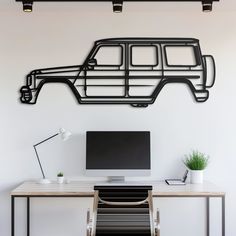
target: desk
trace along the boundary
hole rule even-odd
[[[30,236],[30,198],[53,197],[94,197],[94,192],[93,188],[95,184],[101,184],[99,183],[79,181],[75,181],[67,184],[61,184],[53,183],[44,185],[33,182],[25,182],[19,186],[11,192],[11,236],[15,236],[15,198],[20,197],[26,198],[27,202],[27,236]],[[215,185],[210,183],[198,184],[189,184],[178,186],[170,186],[163,182],[151,181],[153,182],[146,182],[140,183],[134,182],[130,182],[130,184],[147,185],[153,185],[153,197],[169,197],[179,197],[183,198],[187,197],[194,198],[206,198],[206,226],[206,235],[210,236],[210,198],[221,198],[222,229],[222,236],[225,236],[225,192],[220,191]]]

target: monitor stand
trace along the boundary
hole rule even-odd
[[[108,182],[111,184],[115,183],[113,184],[125,183],[125,177],[123,176],[110,176]]]

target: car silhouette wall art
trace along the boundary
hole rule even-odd
[[[216,70],[213,56],[209,55],[202,55],[198,39],[190,38],[111,38],[96,41],[92,49],[82,65],[37,69],[30,72],[26,77],[26,84],[20,88],[21,95],[20,99],[22,103],[31,104],[36,104],[41,89],[49,83],[63,83],[69,86],[79,104],[128,104],[134,107],[146,107],[150,104],[154,103],[157,97],[166,84],[173,83],[182,83],[187,85],[191,92],[196,102],[205,102],[209,97],[209,93],[208,89],[214,86]]]

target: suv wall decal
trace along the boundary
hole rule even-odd
[[[202,55],[198,39],[190,38],[111,38],[96,41],[92,49],[82,65],[37,69],[30,72],[26,78],[26,85],[22,86],[20,90],[21,95],[20,99],[22,103],[31,104],[36,104],[40,92],[43,86],[48,83],[63,83],[68,85],[75,96],[79,104],[129,104],[135,107],[146,107],[150,104],[153,104],[162,89],[166,84],[173,83],[183,83],[188,86],[196,102],[205,102],[209,97],[209,92],[207,89],[212,87],[215,82],[216,69],[213,56],[209,55]]]

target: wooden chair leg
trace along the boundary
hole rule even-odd
[[[160,212],[158,208],[157,211],[156,217],[157,217],[155,221],[155,236],[160,236]]]

